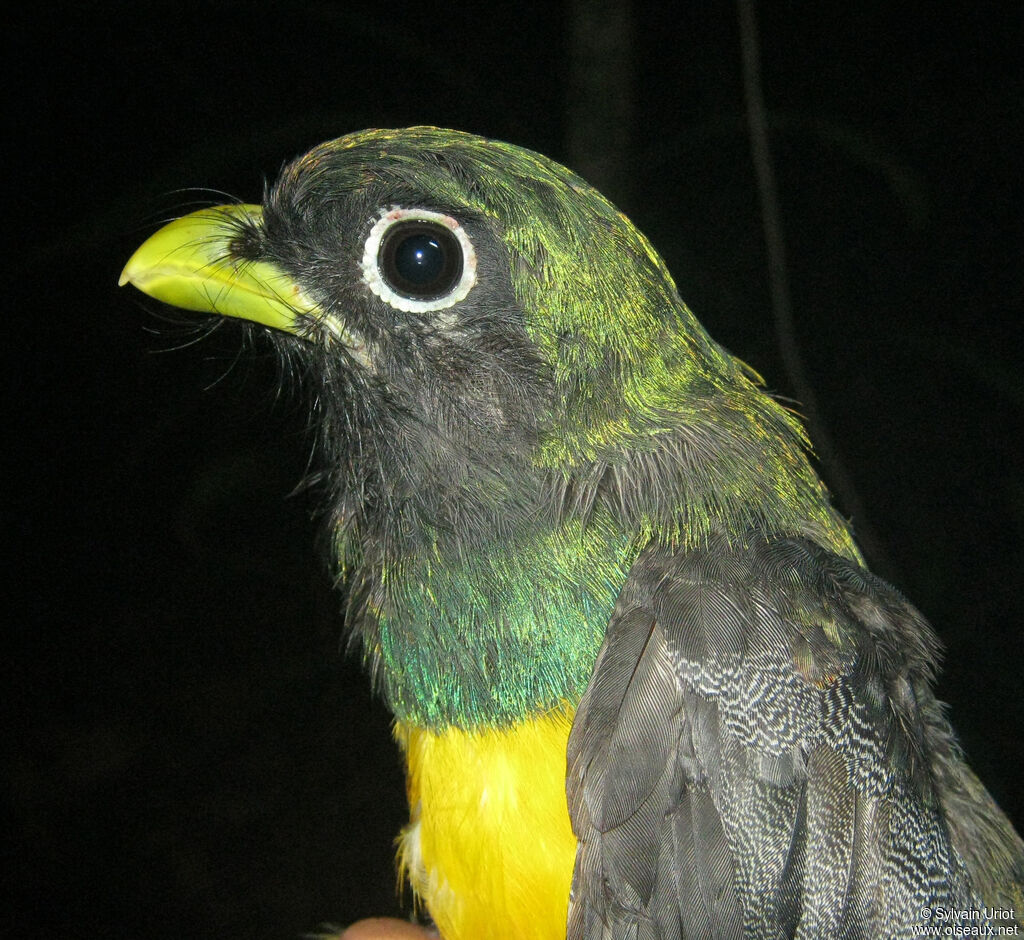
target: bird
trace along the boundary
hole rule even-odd
[[[410,818],[398,839],[398,866],[444,940],[655,938],[901,938],[956,924],[1017,930],[1024,892],[1024,843],[966,761],[933,686],[941,647],[935,632],[905,597],[866,568],[848,521],[836,510],[810,459],[810,443],[798,415],[766,391],[760,375],[714,342],[682,299],[663,259],[623,213],[572,171],[531,150],[459,131],[416,127],[366,130],[326,142],[285,166],[258,204],[215,205],[172,221],[142,244],[125,266],[120,281],[181,309],[243,321],[267,336],[309,387],[333,561],[345,586],[344,617],[377,689],[394,715],[394,735],[405,759]]]

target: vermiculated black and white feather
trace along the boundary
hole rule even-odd
[[[622,593],[569,740],[568,800],[579,843],[569,927],[569,938],[872,938],[914,936],[933,913],[1018,908],[1024,864],[1021,842],[964,764],[931,687],[938,646],[930,627],[896,591],[856,564],[807,541],[752,532],[739,544],[718,535],[703,548],[679,552],[652,546],[638,560]],[[1012,927],[1014,922],[994,915],[986,923]],[[984,860],[974,855],[978,844],[987,846]]]

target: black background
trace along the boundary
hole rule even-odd
[[[331,588],[310,493],[289,497],[309,457],[301,390],[280,387],[273,356],[229,324],[204,338],[115,281],[130,252],[160,221],[215,195],[180,190],[204,185],[253,202],[282,163],[318,141],[365,127],[429,123],[475,131],[540,150],[586,172],[603,141],[572,136],[582,114],[603,104],[574,97],[573,26],[607,15],[600,6],[280,3],[262,11],[245,3],[154,4],[43,13],[10,29],[5,333],[8,356],[8,605],[3,783],[12,814],[5,882],[18,895],[0,922],[4,937],[296,937],[320,923],[397,910],[390,843],[404,816],[401,774],[384,710],[371,700],[357,661],[342,652],[338,596]],[[761,4],[762,73],[781,197],[801,358],[820,405],[814,420],[832,439],[852,486],[837,496],[862,535],[872,566],[903,589],[935,624],[948,650],[940,688],[974,766],[1019,825],[1022,821],[1021,572],[1024,567],[1024,477],[1021,473],[1022,6],[1015,4],[866,4]],[[627,158],[596,181],[629,212],[667,259],[682,293],[716,338],[759,370],[773,390],[793,396],[771,321],[760,213],[743,113],[739,31],[733,4],[635,2],[626,10],[633,53],[620,74],[631,117],[619,126]]]

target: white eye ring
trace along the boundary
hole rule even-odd
[[[477,260],[473,245],[459,222],[451,216],[425,209],[394,206],[382,209],[366,240],[360,267],[363,281],[375,295],[393,307],[404,312],[430,312],[448,308],[464,299],[476,284]],[[461,275],[453,287],[441,296],[419,299],[400,293],[389,284],[380,268],[380,250],[386,234],[393,225],[413,221],[423,221],[448,229],[460,247],[462,254]]]

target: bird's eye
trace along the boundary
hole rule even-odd
[[[450,307],[466,297],[476,282],[476,256],[466,232],[454,218],[430,210],[393,207],[382,212],[366,240],[361,265],[363,279],[373,293],[395,308],[408,312],[426,312]]]
[[[423,221],[411,221],[391,226],[382,242],[378,254],[380,272],[393,290],[412,298],[423,300],[434,300],[449,293],[458,282],[462,272],[463,262],[461,249],[451,230],[435,223]]]

